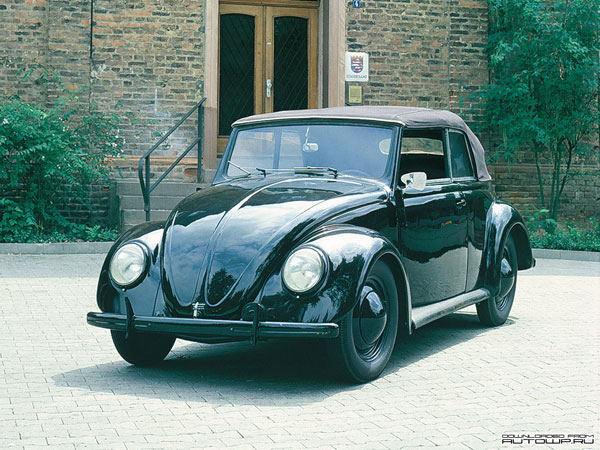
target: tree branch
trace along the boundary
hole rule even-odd
[[[538,144],[534,141],[533,146],[534,144],[534,149],[536,168],[537,169],[538,183],[540,192],[541,208],[545,208],[544,185],[540,165]]]
[[[571,141],[567,139],[566,143],[568,155],[567,164],[564,176],[563,176],[559,192],[558,193],[558,198],[561,198],[571,168],[572,160],[573,153],[577,143]]]

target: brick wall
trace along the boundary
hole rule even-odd
[[[118,203],[116,199],[116,189],[114,185],[106,184],[95,184],[89,187],[86,200],[89,204],[84,204],[65,195],[57,194],[63,200],[59,202],[57,206],[62,214],[74,222],[82,224],[93,225],[99,224],[115,226],[119,224],[118,209]]]
[[[48,69],[53,71],[61,77],[62,87],[70,90],[78,95],[82,103],[88,103],[89,99],[89,41],[90,19],[90,0],[53,0],[47,2],[47,26],[48,46],[46,58]],[[53,85],[49,85],[47,102],[52,105],[60,92]]]
[[[481,120],[482,112],[475,107],[472,97],[481,87],[489,81],[487,58],[485,51],[488,33],[488,6],[487,1],[483,0],[468,1],[464,0],[448,0],[450,28],[448,41],[449,61],[448,65],[449,77],[449,108],[458,113],[468,122],[474,125]]]
[[[461,115],[474,129],[481,128],[482,113],[475,108],[470,96],[489,81],[487,59],[484,49],[487,43],[488,23],[487,2],[483,0],[365,0],[362,8],[353,8],[350,1],[347,7],[347,50],[369,52],[370,73],[369,82],[363,83],[365,104],[378,105],[404,105],[448,109]],[[513,203],[527,215],[540,209],[539,192],[535,167],[528,160],[509,166],[502,162],[489,165],[497,195]],[[578,174],[566,185],[560,210],[562,215],[578,219],[600,214],[600,167],[596,159],[578,162],[573,171]],[[494,144],[483,134],[482,140],[490,155]],[[545,165],[542,170],[548,174],[552,166]]]
[[[126,142],[124,150],[126,158],[115,163],[126,177],[136,176],[137,155],[142,154],[192,106],[202,97],[204,78],[204,0],[93,0],[2,0],[0,7],[0,96],[17,94],[25,100],[44,105],[52,105],[60,91],[57,85],[40,82],[39,78],[45,69],[59,76],[63,87],[77,93],[80,101],[88,105],[97,105],[101,112],[118,114],[122,118],[120,131]],[[158,159],[168,159],[182,151],[196,137],[197,115],[193,115],[156,153]],[[93,188],[93,214],[107,218],[109,196],[103,188]],[[31,77],[24,81],[16,76],[20,69],[36,69]],[[185,167],[173,174],[180,178]],[[196,157],[193,149],[189,157]],[[74,212],[82,209],[74,205]]]
[[[157,140],[156,136],[170,128],[182,114],[202,98],[204,77],[204,0],[182,2],[175,0],[93,0],[94,23],[92,48],[90,48],[92,3],[88,0],[3,0],[0,8],[0,95],[18,94],[24,99],[44,104],[52,104],[58,90],[35,81],[42,71],[38,69],[26,83],[16,77],[18,70],[40,66],[60,76],[63,87],[79,93],[81,101],[97,105],[101,111],[118,114],[124,118],[122,131],[127,140],[125,153],[136,155],[143,153]],[[194,137],[197,124],[195,115],[189,123],[168,141],[162,156],[174,155]]]
[[[350,1],[347,10],[347,50],[369,52],[370,78],[368,83],[363,83],[366,104],[383,104],[417,106],[450,109],[460,113],[467,111],[472,106],[467,98],[461,99],[488,81],[487,60],[483,49],[487,41],[487,4],[485,0],[470,1],[448,0],[382,0],[364,2],[364,7],[354,9]]]
[[[23,0],[3,0],[0,5],[0,96],[11,94],[19,94],[24,100],[40,103],[45,103],[46,93],[44,86],[36,77],[31,77],[26,81],[17,83],[17,75],[19,70],[33,69],[38,65],[46,65],[48,44],[46,0],[41,0],[24,2]]]
[[[600,219],[600,165],[589,162],[574,165],[571,170],[572,178],[566,183],[559,207],[559,216],[582,223],[587,221],[588,216]],[[513,164],[509,166],[503,163],[489,165],[490,172],[494,180],[494,185],[497,195],[513,204],[525,215],[529,215],[541,209],[540,196],[536,165],[529,163]],[[545,198],[548,202],[551,183],[550,173],[553,166],[547,165],[542,165],[542,172],[547,182],[544,187]]]
[[[156,140],[158,135],[166,131],[177,121],[177,117],[184,113],[202,98],[204,77],[204,0],[182,2],[175,0],[137,0],[133,1],[95,0],[92,77],[92,101],[106,111],[116,110],[128,115],[136,121],[134,126],[123,125],[123,135],[126,140],[126,153],[138,155],[147,151]],[[192,116],[155,155],[160,156],[172,156],[187,146],[196,135],[196,116]]]
[[[101,111],[116,113],[125,118],[121,131],[126,140],[125,151],[127,159],[114,162],[126,177],[134,177],[136,156],[142,153],[190,107],[202,97],[204,80],[204,0],[93,0],[94,19],[91,60],[90,49],[91,1],[84,0],[2,0],[0,9],[0,95],[17,94],[27,100],[43,103],[52,102],[56,91],[37,81],[37,75],[18,83],[15,75],[19,69],[34,67],[38,64],[58,73],[66,87],[81,88],[80,101],[97,104]],[[450,109],[460,114],[476,128],[481,114],[473,110],[469,95],[488,81],[487,62],[484,50],[487,40],[487,2],[483,0],[366,0],[357,10],[347,3],[347,49],[370,53],[370,81],[365,84],[365,103],[425,106]],[[502,165],[491,167],[497,181],[499,195],[531,210],[538,203],[536,190],[527,187],[534,174],[530,164]],[[576,178],[565,194],[565,211],[572,215],[591,214],[600,209],[589,199],[598,197],[598,163],[582,164],[582,175]],[[195,135],[196,117],[192,119],[172,137],[158,154],[157,167],[184,148]],[[173,176],[190,178],[194,171],[192,162],[177,169]]]

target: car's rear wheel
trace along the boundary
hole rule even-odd
[[[173,347],[175,340],[172,336],[148,333],[132,333],[125,339],[125,332],[111,330],[111,334],[113,342],[118,352],[125,361],[137,366],[147,366],[156,364],[162,361],[167,355]]]
[[[377,261],[372,268],[361,290],[360,298],[355,308],[340,321],[340,333],[338,338],[329,342],[330,354],[334,368],[346,379],[361,383],[369,381],[379,376],[386,366],[394,348],[398,326],[398,296],[395,279],[389,267],[382,261]]]
[[[494,297],[477,304],[477,311],[479,319],[483,324],[491,326],[498,326],[504,324],[508,317],[513,304],[516,289],[518,265],[517,254],[513,238],[509,235],[504,245],[500,269],[500,286],[498,294]]]

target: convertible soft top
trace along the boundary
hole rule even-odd
[[[491,179],[485,163],[484,149],[480,141],[463,120],[457,115],[449,111],[412,107],[388,106],[352,106],[350,107],[337,107],[318,109],[285,111],[251,116],[237,120],[232,126],[234,127],[257,123],[295,119],[346,119],[376,121],[395,123],[405,127],[414,129],[423,128],[453,128],[463,131],[469,139],[473,152],[477,169],[478,180],[487,181]]]

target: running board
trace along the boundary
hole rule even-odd
[[[450,298],[443,301],[423,306],[412,308],[412,330],[419,328],[433,321],[466,307],[480,302],[486,300],[490,297],[490,292],[486,289],[482,288]]]

